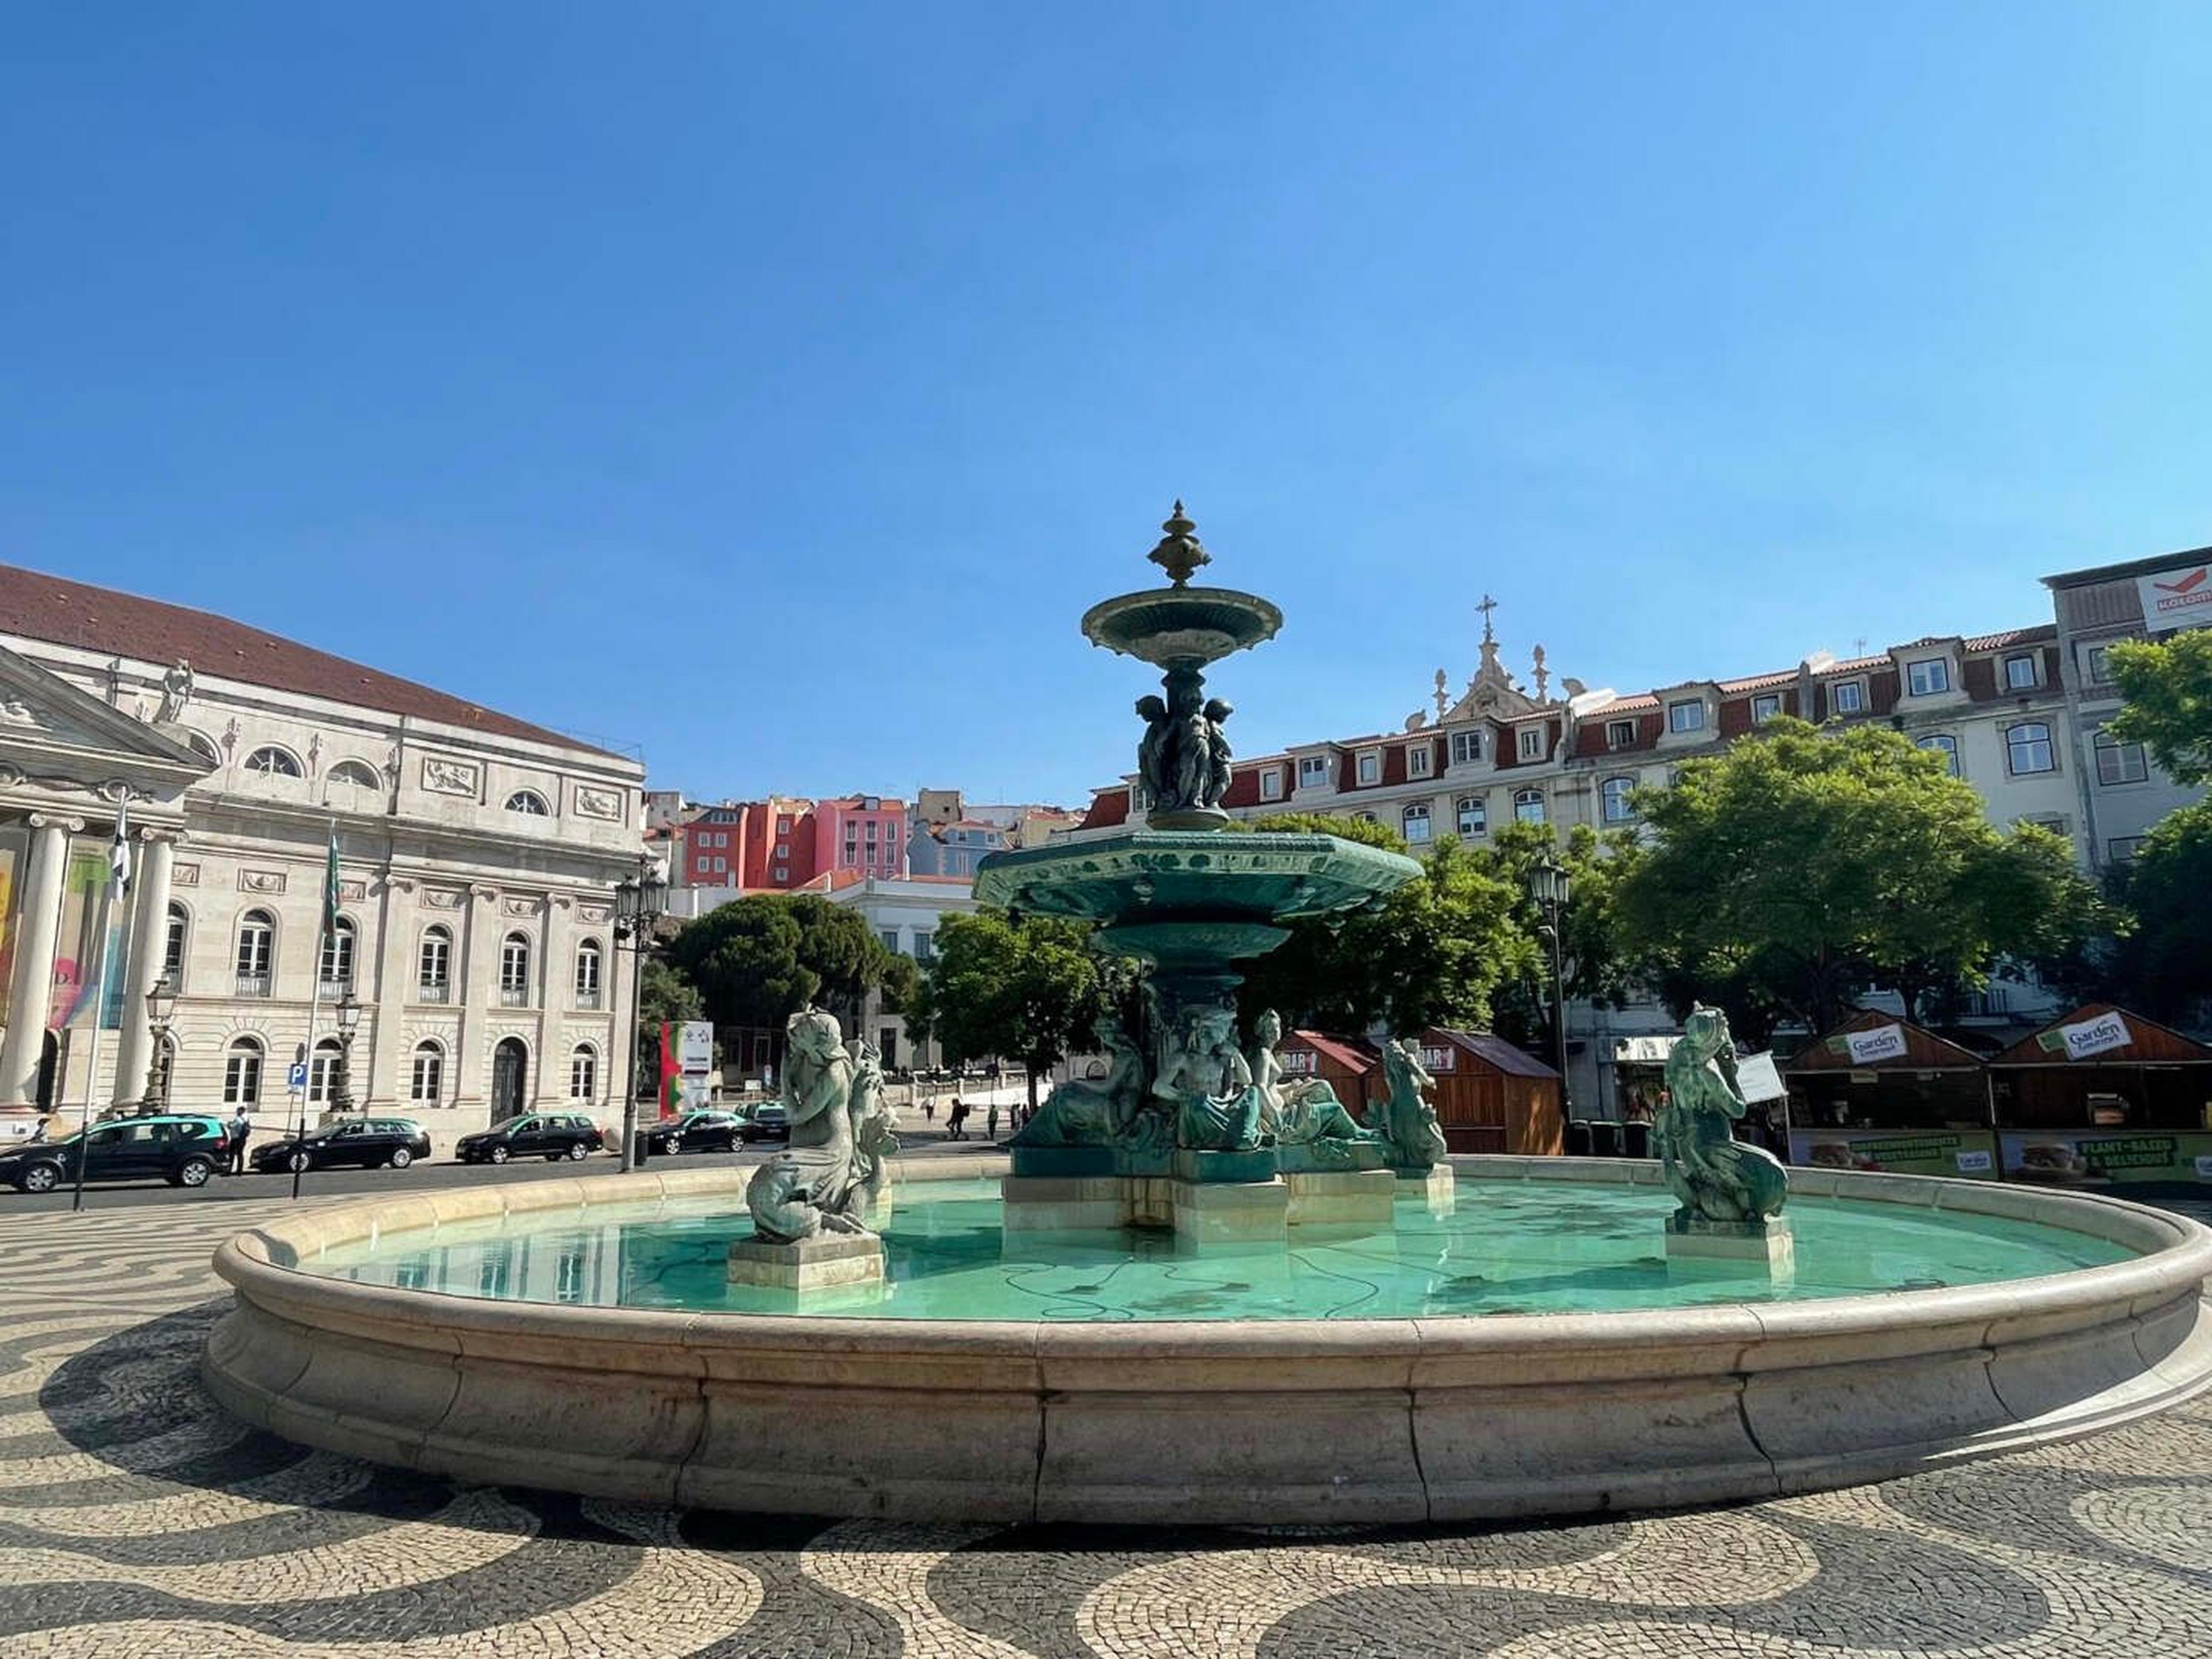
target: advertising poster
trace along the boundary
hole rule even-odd
[[[50,1002],[49,1024],[56,1029],[90,1023],[96,1007],[90,980],[101,959],[100,919],[110,873],[105,851],[94,847],[72,850],[66,869]],[[103,1029],[118,1029],[123,997],[122,939],[128,912],[123,912],[110,921],[106,962],[106,984],[98,1003]]]
[[[1862,1031],[1844,1033],[1844,1042],[1850,1060],[1857,1066],[1870,1066],[1884,1060],[1905,1059],[1909,1051],[1902,1025],[1892,1023]]]
[[[1795,1129],[1790,1135],[1791,1163],[1809,1167],[1959,1177],[1995,1178],[1993,1133],[1986,1130],[1908,1130]]]
[[[17,923],[16,879],[19,855],[17,847],[0,841],[0,1027],[4,1027],[9,1018],[9,996]]]
[[[2116,1133],[2110,1131],[2006,1131],[2001,1138],[2007,1178],[2044,1185],[2077,1188],[2142,1182],[2212,1182],[2212,1133]]]

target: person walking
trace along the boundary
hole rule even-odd
[[[934,1102],[933,1096],[925,1096],[922,1103],[922,1113],[927,1121],[934,1121]]]
[[[987,1109],[987,1139],[994,1143],[998,1140],[1000,1105],[994,1096],[988,1103]]]
[[[229,1139],[230,1167],[227,1173],[240,1176],[246,1172],[246,1147],[252,1127],[251,1119],[244,1105],[240,1103],[226,1126]]]
[[[965,1139],[964,1123],[969,1109],[957,1094],[952,1098],[948,1114],[946,1139],[951,1141]]]

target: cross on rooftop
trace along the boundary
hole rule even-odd
[[[1493,639],[1490,613],[1498,608],[1498,602],[1486,592],[1481,601],[1475,608],[1484,615],[1484,641],[1490,643]]]

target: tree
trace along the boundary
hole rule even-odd
[[[2028,827],[2002,836],[1988,823],[1975,792],[1900,733],[1878,726],[1826,732],[1796,720],[1778,718],[1717,756],[1686,761],[1673,787],[1636,793],[1646,832],[1618,872],[1615,899],[1624,945],[1680,1014],[1709,980],[1741,1003],[1753,1030],[1784,1011],[1820,1032],[1838,1023],[1856,995],[1876,982],[1899,988],[1911,1011],[1931,992],[1984,985],[2000,957],[2059,950],[2098,914],[2096,899],[2048,833]]]
[[[2156,1018],[2186,1022],[2198,1005],[2212,1000],[2212,927],[2206,926],[2206,894],[2212,891],[2212,803],[2202,802],[2172,811],[2146,835],[2128,873],[2124,898],[2134,915],[2133,929],[2115,945],[2113,963],[2119,999]]]
[[[1065,920],[988,912],[947,917],[938,930],[936,959],[905,1002],[908,1029],[919,1042],[934,1035],[952,1064],[988,1057],[1020,1058],[1027,1068],[1030,1110],[1036,1109],[1037,1079],[1071,1053],[1093,1046],[1096,1026],[1120,997],[1134,972],[1118,962],[1103,960],[1089,949],[1089,928]]]
[[[2127,704],[2106,729],[2118,740],[2140,743],[2174,781],[2191,787],[2212,783],[2212,627],[2180,632],[2164,642],[2126,641],[2111,647],[2108,662]]]
[[[1540,935],[1546,919],[1532,892],[1532,873],[1546,856],[1555,858],[1568,878],[1570,897],[1559,918],[1565,998],[1617,1006],[1638,981],[1633,964],[1622,956],[1613,911],[1622,855],[1633,848],[1633,836],[1620,830],[1601,836],[1586,825],[1574,825],[1562,841],[1548,825],[1515,822],[1504,825],[1475,856],[1513,895],[1516,927],[1537,943],[1530,976],[1505,981],[1494,1000],[1493,1025],[1498,1035],[1548,1059],[1558,1053],[1549,945]]]
[[[857,1034],[867,993],[882,982],[896,957],[874,933],[860,913],[811,893],[770,899],[787,906],[800,927],[796,961],[816,980],[815,1001],[838,1018],[848,1037]]]
[[[1534,971],[1534,944],[1516,918],[1516,894],[1500,877],[1452,842],[1435,845],[1419,878],[1405,884],[1373,909],[1291,922],[1287,941],[1249,965],[1238,1000],[1249,1024],[1265,1008],[1274,1007],[1289,1024],[1358,1032],[1380,1021],[1394,1031],[1410,1032],[1437,1025],[1487,1025],[1498,988]],[[1257,820],[1248,828],[1267,833],[1323,833],[1401,853],[1407,845],[1390,830],[1370,822],[1287,813]]]
[[[641,1085],[649,1079],[658,1085],[659,1029],[663,1023],[679,1023],[706,1018],[705,1005],[696,988],[675,967],[658,956],[647,955],[640,976],[637,1021],[637,1074]]]
[[[820,976],[799,962],[802,927],[787,901],[777,896],[752,896],[719,907],[682,927],[667,950],[670,961],[697,989],[708,1018],[721,1027],[781,1029],[790,1015],[811,1001],[821,987]]]

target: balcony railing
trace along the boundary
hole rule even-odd
[[[416,993],[416,1001],[425,1004],[446,1004],[449,1000],[449,983],[444,981],[419,982]]]
[[[580,988],[574,993],[574,1007],[581,1011],[595,1011],[602,1008],[602,993],[598,988]]]
[[[338,978],[325,976],[319,981],[319,995],[322,1000],[333,1002],[342,1000],[354,992],[355,985],[351,976]]]
[[[271,975],[266,973],[239,973],[235,979],[235,994],[241,998],[269,998],[271,994]]]
[[[529,993],[526,987],[501,986],[498,992],[500,1006],[506,1007],[526,1007],[529,1006]]]

